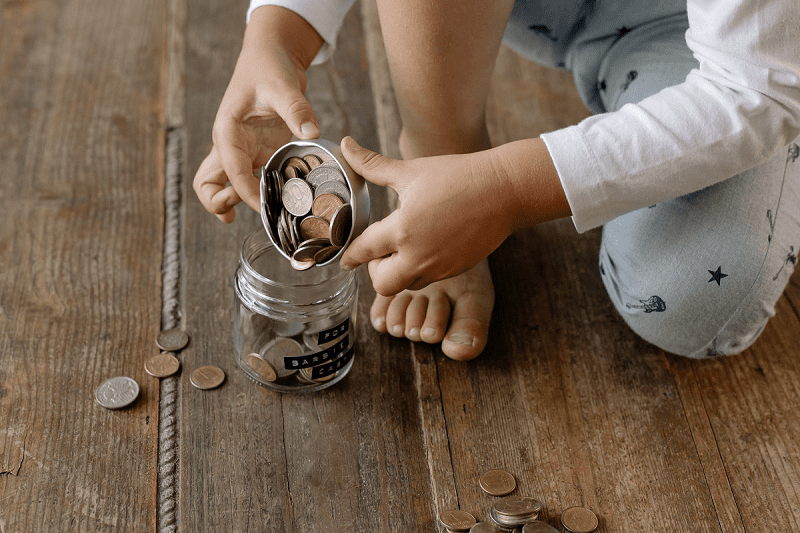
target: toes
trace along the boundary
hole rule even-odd
[[[387,297],[379,295],[376,295],[375,299],[371,308],[370,317],[375,330],[382,333],[387,331],[386,322],[386,314],[393,297]]]
[[[450,327],[442,343],[442,350],[449,357],[456,360],[468,360],[477,357],[485,347],[488,339],[488,331],[492,307],[490,302],[474,293],[464,293],[455,303]]]
[[[428,306],[428,298],[424,295],[417,293],[407,307],[405,319],[405,336],[410,340],[417,342],[421,340],[421,333],[422,326],[426,317]]]
[[[390,303],[386,313],[386,328],[390,335],[397,337],[405,337],[405,319],[407,309],[412,300],[412,296],[409,292],[405,291],[394,296]]]
[[[422,341],[429,343],[436,343],[441,342],[444,336],[450,316],[450,303],[446,296],[440,292],[431,296],[428,303],[426,316],[421,328],[420,335]]]

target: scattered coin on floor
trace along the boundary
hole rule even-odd
[[[95,397],[99,404],[108,409],[120,409],[131,405],[138,397],[140,390],[138,383],[131,378],[123,376],[111,378],[102,383],[96,390]]]
[[[187,333],[178,328],[175,328],[163,331],[158,335],[156,342],[157,346],[161,349],[168,352],[175,352],[184,348],[189,343],[189,337]]]
[[[595,531],[598,526],[598,518],[592,511],[584,507],[578,506],[574,506],[564,510],[561,515],[561,522],[565,533],[591,533]]]
[[[482,489],[487,493],[494,496],[504,496],[512,492],[516,487],[516,482],[514,476],[505,470],[496,469],[488,471],[481,475],[479,482]]]
[[[177,358],[170,353],[164,352],[150,357],[145,363],[145,371],[152,376],[159,378],[165,378],[173,375],[178,371],[180,364]]]
[[[199,389],[206,390],[213,389],[221,385],[225,378],[225,375],[223,370],[215,366],[203,366],[192,372],[190,379],[192,385]]]
[[[461,532],[468,531],[476,522],[476,521],[473,515],[465,511],[457,510],[447,510],[439,513],[439,520],[441,524],[451,531],[456,532]]]

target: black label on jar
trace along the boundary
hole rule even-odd
[[[341,369],[352,359],[354,351],[351,345],[343,356],[331,362],[320,366],[314,367],[312,371],[311,379],[319,379],[330,375]]]
[[[297,369],[313,367],[320,365],[339,359],[349,346],[349,337],[345,336],[340,341],[324,350],[314,353],[293,357],[284,357],[284,365],[286,369]]]
[[[349,330],[350,319],[349,317],[340,324],[332,328],[318,332],[318,345],[322,345],[332,341],[347,334]]]

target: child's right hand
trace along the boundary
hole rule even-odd
[[[259,182],[252,172],[254,168],[266,164],[272,153],[291,139],[292,134],[301,139],[319,138],[320,133],[314,113],[304,94],[306,87],[305,72],[323,43],[322,38],[302,17],[284,8],[264,5],[253,12],[245,34],[243,45],[234,73],[218,110],[212,132],[213,147],[196,172],[193,184],[195,192],[205,208],[226,223],[232,222],[235,215],[233,208],[241,199],[256,211],[260,210]]]

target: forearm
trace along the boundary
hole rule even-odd
[[[484,152],[482,156],[488,158],[490,167],[495,174],[498,186],[498,193],[504,195],[509,218],[509,223],[513,231],[551,220],[571,216],[570,206],[564,193],[560,179],[544,142],[538,138],[510,142]]]
[[[323,39],[311,25],[302,17],[296,13],[283,7],[268,5],[259,8],[253,11],[245,32],[243,47],[254,47],[258,49],[284,49],[303,71],[309,66],[323,44]]]

